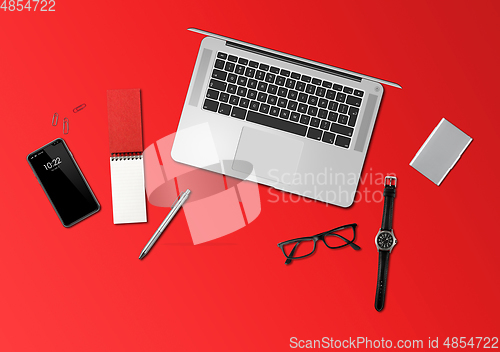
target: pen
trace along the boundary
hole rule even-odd
[[[181,194],[177,202],[173,206],[171,210],[148,242],[140,254],[139,259],[144,258],[158,239],[175,215],[185,202],[191,192],[188,188],[183,194]]]

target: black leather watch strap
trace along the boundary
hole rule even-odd
[[[379,259],[378,274],[376,295],[375,302],[375,309],[380,312],[384,308],[386,289],[387,285],[388,267],[390,251],[379,250]]]
[[[395,186],[386,185],[384,189],[384,206],[382,223],[381,230],[390,231],[392,230],[393,216],[394,200],[396,193]]]

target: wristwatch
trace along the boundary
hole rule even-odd
[[[384,308],[385,296],[386,292],[389,256],[397,242],[392,228],[393,216],[394,199],[396,195],[396,177],[386,176],[384,182],[384,205],[382,225],[378,233],[375,238],[375,242],[379,255],[377,286],[375,301],[375,309],[380,312]]]

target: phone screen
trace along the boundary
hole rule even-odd
[[[74,159],[71,155],[63,139],[57,139],[29,155],[28,160],[41,185],[64,226],[69,227],[98,211],[100,206]]]

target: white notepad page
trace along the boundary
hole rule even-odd
[[[147,222],[144,174],[144,165],[142,156],[130,158],[126,157],[110,157],[111,180],[113,211],[113,218],[114,224],[134,223],[143,222]]]

